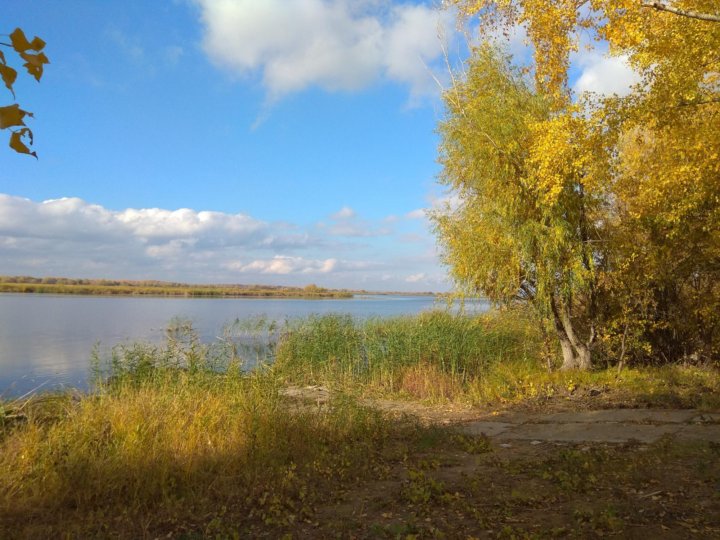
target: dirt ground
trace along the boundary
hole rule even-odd
[[[373,401],[372,405],[399,415],[411,415],[436,428],[429,430],[425,448],[409,450],[405,458],[391,466],[378,481],[354,484],[327,494],[326,501],[315,508],[312,517],[281,532],[288,538],[455,538],[462,539],[485,538],[720,538],[720,414],[682,410],[589,409],[570,402],[549,404],[537,411],[527,407],[484,412],[448,407],[427,407],[416,403]],[[298,389],[295,396],[310,399],[321,406],[328,397],[324,388]],[[494,426],[500,430],[492,434],[481,428]]]

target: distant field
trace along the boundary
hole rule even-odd
[[[265,286],[257,285],[201,285],[156,281],[105,280],[91,279],[47,278],[0,276],[0,292],[96,295],[141,295],[203,297],[291,297],[314,298],[349,298],[353,296],[353,291],[327,289],[313,285],[302,287]]]

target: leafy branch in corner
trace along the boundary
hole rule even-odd
[[[32,113],[21,108],[19,104],[14,104],[0,107],[0,129],[10,129],[10,135],[9,146],[18,153],[31,155],[37,158],[37,153],[30,150],[28,143],[31,147],[33,143],[33,133],[25,123],[25,117],[33,117]],[[0,45],[13,50],[25,61],[23,65],[27,72],[39,82],[43,74],[44,65],[50,63],[47,57],[42,51],[46,44],[43,40],[36,36],[29,42],[21,28],[16,28],[9,36],[10,43],[0,43]],[[5,54],[0,48],[0,75],[6,87],[16,99],[14,88],[18,73],[16,69],[8,65]]]

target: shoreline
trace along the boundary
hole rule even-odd
[[[193,284],[152,280],[79,279],[72,278],[52,277],[37,278],[30,276],[0,276],[0,293],[80,295],[93,296],[141,296],[203,298],[291,298],[314,299],[348,299],[363,295],[384,296],[423,296],[436,297],[439,293],[429,292],[405,292],[387,291],[379,292],[356,289],[330,289],[311,284],[303,287],[250,284]]]

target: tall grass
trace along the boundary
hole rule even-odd
[[[509,361],[526,360],[536,363],[540,349],[540,336],[522,312],[498,313],[478,317],[436,311],[418,315],[386,319],[358,320],[346,315],[328,315],[311,317],[291,324],[277,345],[275,371],[287,380],[303,384],[328,384],[345,389],[358,388],[364,392],[371,391],[407,393],[415,397],[450,398],[471,380],[483,376],[491,366]]]
[[[282,396],[280,382],[263,369],[248,374],[232,367],[219,372],[216,357],[208,354],[211,350],[193,341],[170,341],[163,347],[134,346],[118,349],[110,361],[98,369],[109,376],[98,383],[94,392],[85,396],[66,396],[53,400],[54,414],[48,415],[43,407],[26,408],[24,421],[0,426],[0,537],[156,537],[172,532],[189,535],[229,537],[252,534],[253,527],[284,527],[306,518],[317,501],[329,495],[324,485],[333,486],[374,475],[395,457],[388,441],[399,432],[413,438],[421,428],[408,423],[394,424],[380,413],[340,398],[321,408],[290,403]]]
[[[594,397],[587,405],[694,407],[711,409],[720,407],[720,376],[713,366],[673,365],[658,367],[627,368],[618,373],[616,368],[600,368],[586,372],[549,370],[553,363],[554,345],[545,341],[536,323],[528,313],[518,310],[493,312],[473,317],[437,311],[419,315],[389,319],[356,320],[349,316],[331,315],[312,317],[290,324],[278,343],[274,371],[288,384],[319,384],[363,396],[402,397],[438,403],[453,402],[476,406],[493,406],[517,403],[545,403],[548,399]]]
[[[542,339],[531,320],[521,312],[504,312],[475,317],[436,312],[410,317],[361,321],[338,315],[311,318],[286,324],[276,349],[276,365],[246,372],[232,336],[214,345],[201,344],[189,326],[180,322],[170,327],[164,346],[135,345],[117,348],[109,359],[96,358],[97,383],[91,395],[67,394],[43,397],[17,406],[12,414],[0,407],[0,537],[131,538],[173,536],[188,537],[278,537],[295,523],[312,517],[314,506],[358,480],[381,477],[435,435],[414,423],[392,419],[343,395],[354,392],[402,395],[426,399],[467,401],[476,404],[550,397],[562,392],[568,395],[581,385],[617,389],[632,399],[670,406],[719,406],[720,382],[717,371],[691,366],[670,366],[660,369],[587,372],[548,372],[540,361]],[[302,404],[285,399],[282,388],[289,383],[328,384],[340,390],[328,405]],[[237,324],[236,331],[275,332],[274,323],[260,320]]]

